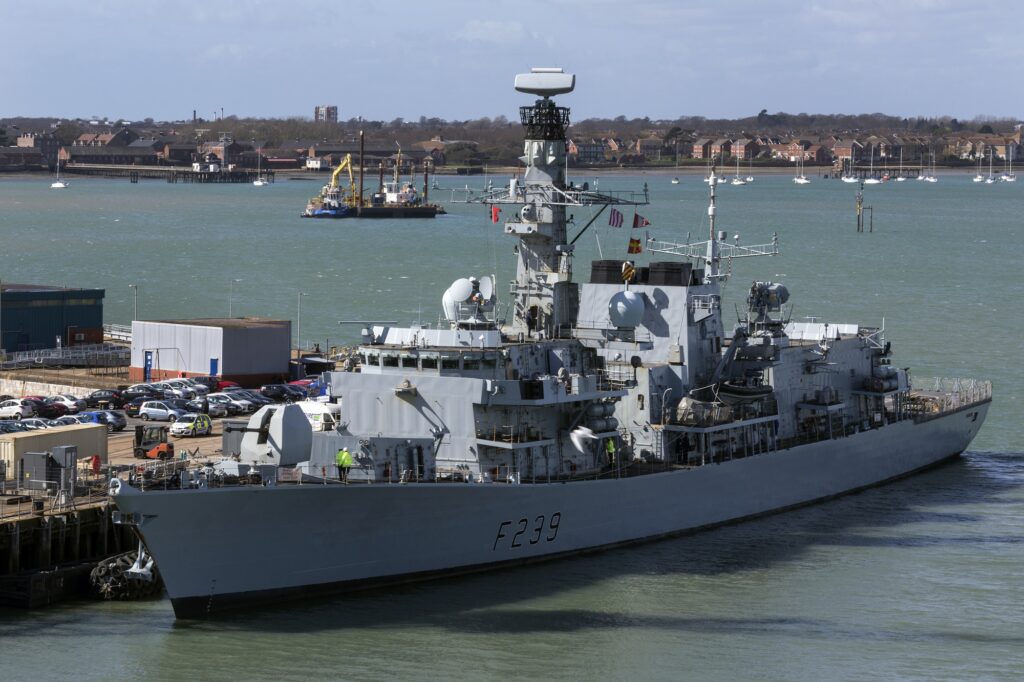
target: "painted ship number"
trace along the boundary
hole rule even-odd
[[[554,512],[549,518],[544,515],[538,515],[532,519],[525,517],[515,521],[504,521],[500,523],[492,549],[496,550],[499,545],[506,546],[510,549],[522,547],[527,544],[534,545],[542,541],[552,542],[556,539],[561,519],[561,512]]]

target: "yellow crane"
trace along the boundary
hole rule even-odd
[[[338,210],[345,206],[352,208],[358,205],[354,175],[352,168],[352,154],[346,154],[342,161],[332,173],[329,183],[323,186],[319,196],[313,197],[308,204],[305,215],[312,215],[320,209]],[[339,184],[339,177],[347,169],[349,183],[347,188],[342,188]]]
[[[329,188],[333,190],[338,188],[338,178],[341,173],[347,169],[349,182],[349,191],[354,193],[354,177],[352,167],[352,158],[351,154],[347,154],[337,168],[333,171]]]

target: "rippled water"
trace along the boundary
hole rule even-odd
[[[129,604],[72,604],[33,614],[0,610],[0,667],[4,679],[68,678],[107,679],[453,678],[762,679],[1019,679],[1024,668],[1024,446],[1019,425],[1024,374],[1018,359],[1024,309],[1020,296],[1024,190],[1015,185],[975,186],[967,175],[943,177],[937,185],[911,182],[867,188],[866,203],[875,207],[875,234],[854,232],[854,188],[831,180],[797,188],[784,176],[720,190],[720,227],[749,245],[780,236],[781,256],[735,261],[728,297],[739,304],[751,279],[784,281],[791,291],[795,318],[815,314],[831,321],[886,325],[898,365],[914,367],[916,376],[970,376],[993,379],[996,396],[986,424],[965,458],[929,473],[819,506],[703,534],[549,564],[268,610],[210,623],[175,625],[167,600]],[[140,317],[218,316],[233,313],[295,318],[301,290],[303,341],[353,341],[356,329],[336,324],[341,319],[437,320],[441,292],[456,277],[496,273],[500,282],[511,278],[511,242],[478,206],[451,205],[451,215],[432,221],[304,221],[296,216],[319,184],[284,180],[261,190],[246,185],[195,186],[80,179],[60,193],[41,180],[0,178],[0,279],[104,287],[107,322],[127,322],[131,316],[130,283],[139,283]],[[652,187],[652,205],[640,209],[658,238],[701,239],[706,233],[706,186],[691,175],[673,187],[664,176],[600,177],[600,189]],[[601,218],[578,242],[577,269],[585,277],[589,258],[623,256],[630,231],[610,229]],[[577,230],[588,218],[577,212]]]

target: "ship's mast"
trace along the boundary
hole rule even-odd
[[[598,207],[648,204],[647,193],[627,192],[616,196],[566,184],[566,128],[569,123],[569,109],[557,106],[551,96],[570,93],[575,87],[575,76],[557,69],[534,69],[529,73],[516,75],[515,87],[518,91],[541,96],[533,105],[520,107],[520,117],[525,133],[523,162],[526,166],[522,176],[511,180],[507,187],[487,189],[482,196],[472,196],[466,200],[492,205],[508,205],[514,213],[505,216],[504,232],[518,238],[516,275],[511,287],[512,311],[502,330],[507,334],[521,334],[553,338],[569,335],[576,321],[578,302],[577,286],[572,283],[572,260],[573,246],[567,237],[566,207]]]

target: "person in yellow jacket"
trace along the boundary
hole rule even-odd
[[[340,480],[347,484],[348,480],[348,474],[353,462],[352,457],[346,446],[337,451],[336,460]]]
[[[606,441],[606,453],[609,467],[615,468],[616,464],[616,460],[617,450],[616,443],[614,438],[608,438]]]

